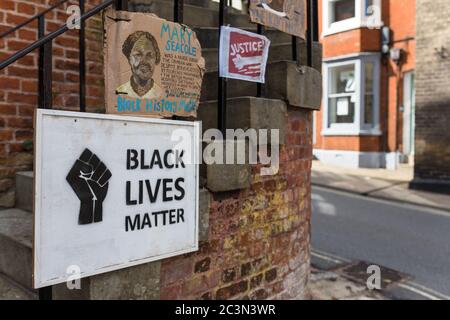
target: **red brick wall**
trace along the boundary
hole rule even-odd
[[[22,58],[5,69],[0,71],[0,206],[10,207],[14,205],[13,179],[17,170],[32,170],[32,146],[33,132],[32,127],[34,110],[37,104],[37,94],[38,82],[37,78],[38,60],[37,50]],[[75,110],[79,110],[78,43],[78,30],[71,30],[53,41],[53,100],[54,108]],[[103,102],[102,29],[101,16],[89,18],[86,25],[87,87],[87,106],[89,111],[97,111],[103,109]],[[58,1],[52,0],[0,0],[0,34],[8,30],[47,8]],[[34,22],[0,40],[0,57],[2,61],[19,50],[25,47],[37,39],[37,21]],[[46,14],[46,33],[51,32],[64,25],[68,17],[65,11],[67,5]],[[88,0],[86,6],[87,10],[102,0]],[[79,1],[70,1],[69,4],[77,4]]]
[[[161,269],[161,299],[227,299],[231,298],[252,299],[280,298],[285,299],[305,297],[309,271],[310,217],[311,210],[310,187],[310,172],[312,156],[311,111],[290,109],[286,135],[287,144],[280,149],[280,171],[278,175],[261,177],[257,165],[253,169],[253,179],[251,188],[240,192],[214,195],[210,208],[209,233],[209,241],[200,243],[200,250],[196,253],[164,260]]]
[[[356,29],[327,36],[322,39],[323,47],[323,59],[334,57],[364,52],[378,51],[380,47],[380,37],[379,30],[363,29]]]
[[[321,136],[323,110],[316,113],[316,139],[314,147],[318,149],[380,152],[385,151],[391,152],[402,149],[402,114],[398,111],[398,107],[401,103],[403,97],[401,93],[403,74],[408,71],[415,70],[415,39],[404,40],[415,36],[415,0],[382,0],[382,19],[385,25],[390,26],[393,31],[392,38],[395,47],[404,49],[406,53],[404,64],[400,68],[391,61],[383,58],[381,62],[380,89],[380,125],[383,133],[382,137]],[[336,57],[363,52],[380,52],[380,30],[356,29],[327,36],[322,38],[324,58]],[[322,0],[319,0],[319,28],[322,33]],[[388,115],[386,124],[386,112]]]
[[[415,26],[416,6],[416,0],[399,0],[397,1],[389,1],[387,9],[389,13],[389,25],[393,31],[391,39],[395,42],[394,47],[403,49],[405,53],[405,57],[403,63],[400,67],[396,65],[391,61],[386,65],[382,67],[383,75],[385,80],[389,85],[389,92],[387,104],[385,103],[382,110],[387,111],[389,115],[388,120],[388,151],[402,150],[402,140],[403,136],[402,129],[403,115],[397,108],[402,105],[403,97],[403,77],[404,73],[415,69],[415,50],[416,42],[415,38],[416,32]]]

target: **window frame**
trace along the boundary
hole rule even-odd
[[[355,4],[355,17],[336,22],[331,22],[332,13],[331,8],[333,2],[337,2],[342,0],[322,0],[322,9],[323,13],[322,17],[323,23],[323,28],[322,37],[325,36],[334,34],[355,29],[367,27],[374,28],[381,28],[383,24],[381,17],[381,11],[378,17],[376,17],[376,21],[374,21],[367,16],[367,10],[368,4],[367,0],[354,0]],[[381,0],[373,0],[373,5],[381,9]]]
[[[325,136],[330,135],[346,135],[350,136],[371,135],[378,136],[382,134],[380,128],[380,59],[381,57],[379,53],[360,53],[362,54],[324,60],[323,65],[323,128],[321,134]],[[354,123],[336,123],[330,124],[329,117],[329,91],[331,78],[331,69],[342,66],[351,65],[352,63],[355,67],[355,79],[359,80],[356,84],[355,94],[356,98],[354,116]],[[365,124],[365,100],[366,96],[365,85],[365,63],[373,63],[373,91],[372,93],[374,98],[372,112],[373,124]]]

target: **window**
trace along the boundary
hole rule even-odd
[[[364,53],[360,55],[339,60],[335,59],[324,63],[324,116],[323,135],[379,135],[379,92],[380,70],[379,62],[380,58],[378,54],[368,53]]]
[[[329,124],[340,123],[353,123],[355,114],[356,91],[355,70],[355,64],[350,64],[331,68],[329,71],[329,88],[330,88],[328,97],[329,113]]]
[[[353,29],[365,27],[374,28],[380,28],[383,24],[381,20],[381,0],[323,0],[323,35],[328,35]]]
[[[353,0],[341,0],[339,1],[335,1],[331,2],[332,10],[331,23],[333,23],[352,18],[356,17],[355,16],[355,1]]]

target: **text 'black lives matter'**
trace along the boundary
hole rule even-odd
[[[125,188],[127,206],[137,206],[141,205],[148,206],[148,210],[155,204],[178,202],[183,200],[186,196],[185,183],[185,178],[181,176],[169,178],[155,178],[150,174],[146,180],[144,177],[136,181],[127,180]],[[165,150],[142,150],[128,149],[127,153],[126,170],[178,170],[186,168],[183,157],[186,151],[169,149]],[[128,215],[125,218],[125,232],[140,230],[148,228],[162,227],[185,222],[184,208],[179,208],[153,211],[135,214],[134,216]]]

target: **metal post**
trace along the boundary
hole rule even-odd
[[[292,36],[291,44],[292,46],[292,60],[297,62],[298,60],[298,53],[297,42],[297,38],[296,36]]]
[[[124,11],[128,11],[128,0],[116,0],[115,5],[116,10]]]
[[[257,83],[257,97],[263,97],[265,94],[265,88],[263,84],[261,83]],[[260,35],[264,35],[265,33],[265,29],[263,25],[259,24],[257,24],[257,33]]]
[[[319,20],[318,13],[318,2],[316,1],[312,1],[312,19],[313,23],[312,30],[312,38],[314,42],[318,42],[319,40],[319,36],[318,31],[319,33],[318,24],[318,18]]]
[[[307,3],[307,32],[306,36],[307,54],[307,64],[310,68],[312,65],[313,48],[312,39],[312,27],[313,23],[312,14],[312,1],[314,0],[308,0]]]
[[[226,115],[227,93],[227,86],[226,79],[219,76],[218,79],[218,128],[222,133],[225,140],[226,128]],[[220,0],[219,13],[219,40],[220,38],[220,27],[225,25],[226,21],[227,7],[226,0]],[[218,47],[220,52],[220,42]]]
[[[181,23],[183,23],[184,13],[184,0],[174,0],[174,22]]]
[[[307,0],[307,17],[308,15],[307,24],[308,25],[307,32],[307,40],[306,38],[307,46],[307,50],[308,66],[311,67],[313,66],[313,45],[314,41],[318,41],[318,6],[317,1],[311,0]]]
[[[86,109],[86,85],[85,87],[86,79],[86,66],[85,43],[85,24],[84,20],[80,20],[79,41],[79,93],[80,111],[85,113]],[[83,15],[85,11],[85,0],[79,0],[79,4],[81,15]]]
[[[39,55],[38,78],[39,82],[38,97],[38,107],[45,109],[52,109],[52,40],[43,45],[39,49]],[[41,38],[45,36],[45,17],[41,15],[38,19],[38,37]]]
[[[41,300],[52,300],[52,286],[47,286],[49,287],[44,287],[39,289],[38,292],[38,299]]]
[[[38,108],[48,109],[52,109],[52,41],[50,41],[39,48],[39,58],[38,75],[39,85],[38,92]],[[48,287],[45,287],[38,290],[38,294],[39,300],[52,300],[52,286]],[[41,38],[45,36],[45,19],[44,15],[38,17],[38,37]]]

